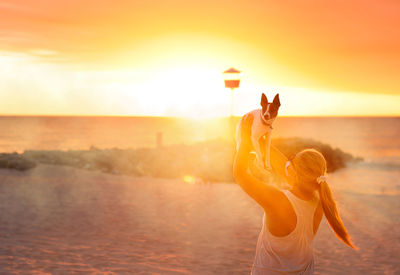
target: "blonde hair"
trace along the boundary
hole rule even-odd
[[[356,248],[352,243],[349,235],[339,215],[336,203],[332,195],[331,189],[326,181],[324,181],[319,184],[317,182],[318,177],[325,174],[327,170],[327,165],[324,156],[318,151],[314,149],[305,149],[297,154],[292,161],[294,167],[296,171],[297,179],[299,183],[308,185],[312,188],[318,190],[324,214],[334,232],[339,239],[352,248]]]

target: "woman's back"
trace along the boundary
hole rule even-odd
[[[309,201],[302,200],[288,190],[283,190],[283,192],[291,204],[295,212],[297,219],[295,229],[290,233],[283,237],[279,237],[272,235],[268,228],[265,213],[263,219],[263,225],[257,243],[256,254],[252,271],[252,275],[267,274],[312,274],[314,265],[313,260],[313,250],[314,228],[313,224],[314,214],[318,204],[318,198],[316,197]]]

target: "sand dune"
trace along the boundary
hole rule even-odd
[[[262,217],[262,209],[246,196],[236,184],[225,183],[211,184],[189,184],[182,181],[131,177],[77,169],[70,167],[40,164],[34,169],[23,172],[5,169],[0,169],[0,274],[229,274],[249,274]],[[354,251],[337,240],[324,220],[315,242],[316,274],[400,274],[399,246],[400,232],[400,195],[361,194],[338,187],[335,192],[344,221],[360,250]]]

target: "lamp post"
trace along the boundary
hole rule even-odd
[[[234,89],[239,88],[240,84],[241,71],[238,70],[232,67],[231,68],[223,72],[225,87],[230,89],[231,91],[231,108],[230,121],[229,123],[230,127],[229,134],[230,138],[229,138],[234,144],[235,140],[234,138],[235,134],[235,130],[234,111]]]
[[[239,88],[240,84],[241,71],[238,70],[232,67],[231,68],[223,72],[225,87],[231,89],[231,117],[233,117],[234,109],[233,100],[234,102],[234,89]]]

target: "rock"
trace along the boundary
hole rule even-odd
[[[0,156],[0,168],[4,168],[15,169],[21,171],[23,171],[31,169],[35,167],[36,167],[36,162],[30,159],[26,158],[19,154],[14,152],[15,153],[1,153]]]

